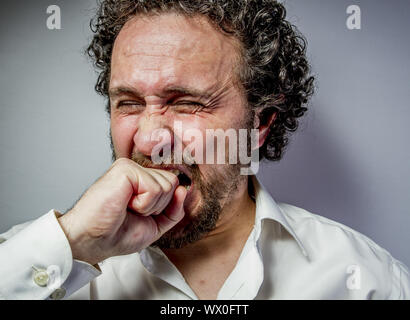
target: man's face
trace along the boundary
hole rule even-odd
[[[124,157],[134,159],[139,165],[166,168],[151,163],[151,155],[154,147],[159,141],[152,141],[152,133],[159,129],[168,130],[171,138],[165,142],[173,146],[176,141],[181,141],[183,146],[189,144],[180,133],[174,132],[174,122],[182,123],[182,132],[191,129],[195,129],[202,133],[205,141],[205,129],[236,129],[249,127],[249,114],[242,92],[237,85],[236,68],[238,64],[238,43],[219,32],[203,17],[189,18],[174,14],[163,14],[158,16],[139,16],[127,22],[115,41],[112,58],[110,86],[111,124],[112,141],[116,158]],[[180,247],[197,240],[214,228],[218,220],[219,214],[233,199],[238,184],[244,181],[244,177],[239,175],[239,166],[226,164],[220,165],[203,164],[191,165],[182,164],[192,181],[184,205],[186,214],[184,219],[161,239],[156,243],[161,247]]]

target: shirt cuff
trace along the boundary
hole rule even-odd
[[[57,219],[60,214],[53,209],[45,215],[36,220],[1,244],[0,249],[0,260],[4,261],[0,266],[0,298],[7,299],[61,299],[66,298],[102,273],[94,267],[82,261],[73,260],[70,245]]]

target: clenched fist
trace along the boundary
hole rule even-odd
[[[118,159],[111,167],[94,185],[90,187],[71,210],[58,219],[69,241],[74,258],[89,263],[93,265],[110,257],[138,252],[157,240],[180,221],[185,216],[183,204],[187,193],[187,189],[180,185],[177,176],[170,171],[145,168],[128,159]]]

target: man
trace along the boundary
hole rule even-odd
[[[101,72],[95,89],[108,99],[114,161],[110,169],[85,193],[72,209],[63,215],[54,210],[34,221],[14,228],[1,236],[4,241],[0,246],[2,278],[0,282],[0,297],[8,299],[365,299],[401,299],[410,297],[410,276],[405,266],[366,237],[342,225],[289,205],[276,203],[254,177],[242,174],[243,163],[200,161],[200,154],[209,154],[209,142],[189,139],[183,134],[192,129],[204,138],[209,129],[258,131],[253,143],[244,150],[259,153],[260,159],[279,160],[287,143],[287,135],[296,129],[298,120],[306,111],[305,105],[313,92],[313,82],[305,55],[305,40],[285,19],[285,8],[275,1],[229,0],[222,1],[198,0],[105,0],[102,4],[93,25],[94,37],[88,51]],[[175,161],[178,148],[190,145],[196,151],[181,162]],[[161,163],[154,162],[154,157],[174,160]],[[219,148],[211,156],[219,156]]]

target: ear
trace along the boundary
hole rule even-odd
[[[272,112],[263,119],[260,118],[261,114],[259,113],[257,118],[258,126],[256,127],[259,131],[258,136],[258,148],[262,147],[266,140],[271,128],[271,126],[276,119],[277,117],[277,112]]]
[[[256,115],[254,124],[254,128],[259,129],[258,138],[258,148],[262,147],[266,140],[269,134],[272,124],[276,120],[278,115],[278,111],[271,110],[271,112],[267,111],[269,109],[273,109],[274,106],[279,106],[285,102],[285,95],[281,93],[274,97],[273,101],[270,101],[270,107],[263,107],[257,111],[255,115]]]

